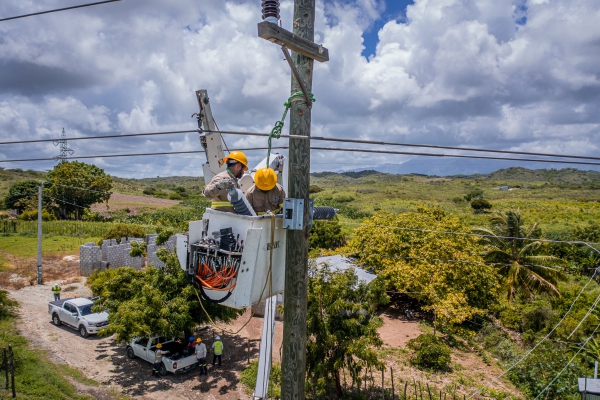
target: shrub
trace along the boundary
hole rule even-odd
[[[268,398],[280,398],[281,394],[281,363],[273,363],[269,379]],[[249,393],[255,389],[258,370],[258,360],[253,360],[241,373],[240,381],[249,388]]]
[[[487,200],[478,198],[479,199],[476,199],[472,200],[470,204],[473,209],[477,211],[481,211],[488,210],[492,208],[492,204],[488,201]]]
[[[448,345],[436,336],[432,334],[420,334],[416,339],[411,339],[408,343],[408,347],[415,351],[411,361],[414,365],[422,369],[441,370],[450,370],[451,354],[451,350]]]
[[[145,237],[145,233],[141,227],[124,224],[119,224],[111,229],[103,236],[99,243],[101,246],[102,240],[111,239],[119,240],[124,237],[127,238],[141,238]]]
[[[26,221],[37,221],[38,217],[38,211],[36,210],[32,210],[30,211],[26,211],[19,215],[19,219]],[[49,221],[56,220],[56,217],[52,214],[48,213],[44,208],[42,211],[42,220],[45,221]]]
[[[469,202],[474,199],[480,198],[484,197],[484,193],[483,190],[479,189],[476,189],[469,192],[469,193],[464,196],[465,200]]]
[[[323,191],[324,189],[316,185],[310,185],[309,190],[309,194],[315,194]]]
[[[18,303],[8,297],[8,292],[4,291],[5,290],[0,290],[0,320],[14,315],[14,310],[18,305]]]
[[[152,187],[150,187],[143,190],[143,194],[150,195],[155,195],[156,193],[156,189]]]
[[[178,193],[173,193],[169,195],[169,199],[174,200],[179,200],[183,197]]]

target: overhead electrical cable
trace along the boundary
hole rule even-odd
[[[74,6],[57,9],[55,9],[39,12],[21,15],[0,19],[0,22],[18,19],[34,16],[52,13],[81,8],[99,5],[109,3],[116,2],[122,0],[106,0],[98,2],[85,4]]]
[[[586,284],[582,288],[572,303],[567,311],[563,316],[561,320],[549,331],[547,335],[543,338],[534,346],[526,353],[508,368],[499,375],[478,389],[474,391],[469,395],[468,399],[472,398],[478,394],[483,390],[488,387],[492,384],[496,382],[524,360],[526,358],[550,336],[561,324],[566,318],[573,308],[575,304],[578,300],[586,288],[594,279],[598,272],[598,268],[597,268]]]
[[[350,143],[406,147],[441,149],[462,151],[483,152],[502,154],[508,154],[523,155],[545,157],[568,158],[600,161],[600,157],[531,152],[506,150],[488,149],[464,147],[406,143],[344,138],[336,138],[315,136],[311,136],[310,140]],[[179,131],[173,131],[142,133],[106,135],[68,138],[71,140],[86,140],[118,138],[145,136],[155,136],[188,133],[216,133],[237,135],[269,137],[268,133],[233,131],[183,130]],[[61,139],[34,139],[30,140],[10,141],[0,142],[0,145],[23,144],[32,143],[53,142]],[[437,153],[391,153],[395,154],[420,155],[428,156],[447,157],[454,156]],[[281,134],[281,138],[307,139],[310,137],[299,135],[285,135]],[[500,159],[524,161],[529,161],[529,159],[522,159],[500,158]],[[362,151],[362,149],[347,149],[346,151]],[[469,158],[477,158],[474,156],[463,156]],[[494,158],[488,157],[480,157],[483,159]],[[317,149],[331,149],[329,148],[314,148]]]
[[[362,149],[352,148],[316,147],[311,147],[311,150],[322,151],[337,151],[365,153],[390,154],[407,155],[415,155],[429,157],[463,158],[474,159],[483,159],[504,160],[530,162],[553,163],[581,165],[595,165],[600,166],[600,162],[571,161],[551,159],[541,159],[502,157],[479,156],[473,155],[463,155],[432,153],[403,152],[399,151]],[[102,158],[164,155],[204,153],[204,150],[195,150],[193,151],[161,152],[151,153],[129,153],[121,154],[99,155],[65,157],[67,159]],[[31,158],[29,159],[18,159],[0,160],[1,163],[14,162],[43,161],[48,161],[55,160],[55,158]],[[256,147],[258,148],[240,149],[236,149],[241,151],[260,150],[265,150],[268,148]],[[276,149],[287,149],[287,146],[280,146],[272,148]]]
[[[143,156],[166,155],[183,154],[187,154],[204,153],[204,150],[193,150],[191,151],[160,152],[152,153],[137,153],[117,154],[99,155],[95,155],[73,156],[67,157],[64,159],[78,159],[101,158],[128,157]],[[0,162],[17,162],[40,161],[55,161],[55,158],[33,158],[31,159],[24,159],[4,160],[0,160]],[[266,150],[266,147],[258,147],[256,148],[248,148],[236,149],[242,151]],[[275,147],[275,149],[287,149],[287,147]]]

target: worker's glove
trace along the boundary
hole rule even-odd
[[[229,181],[221,181],[215,184],[215,187],[220,190],[223,189],[229,189],[233,187],[234,187],[233,181],[232,183],[231,180],[227,180]]]

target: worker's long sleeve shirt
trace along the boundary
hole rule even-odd
[[[205,358],[207,355],[207,351],[206,346],[204,343],[200,343],[195,346],[196,356],[197,359]]]
[[[221,210],[219,211],[235,212],[231,205],[220,204],[219,202],[228,202],[227,193],[228,195],[228,189],[219,189],[215,186],[218,183],[231,180],[233,181],[234,187],[239,188],[239,184],[237,180],[232,173],[227,170],[214,176],[210,183],[205,187],[202,194],[213,202],[210,208]]]

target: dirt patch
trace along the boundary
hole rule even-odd
[[[129,209],[129,214],[136,215],[141,209],[154,209],[167,208],[180,203],[176,200],[161,199],[159,198],[114,193],[111,195],[107,208],[107,203],[96,203],[89,208],[94,212],[98,212],[102,214],[106,214],[110,211],[114,211],[124,209]]]
[[[37,258],[22,258],[16,257],[9,253],[0,251],[3,257],[7,260],[8,270],[0,272],[0,287],[5,288],[19,289],[27,286],[31,286],[37,283]],[[48,255],[43,257],[42,272],[44,281],[50,281],[71,279],[70,283],[74,280],[78,280],[79,272],[79,257],[71,255]]]

